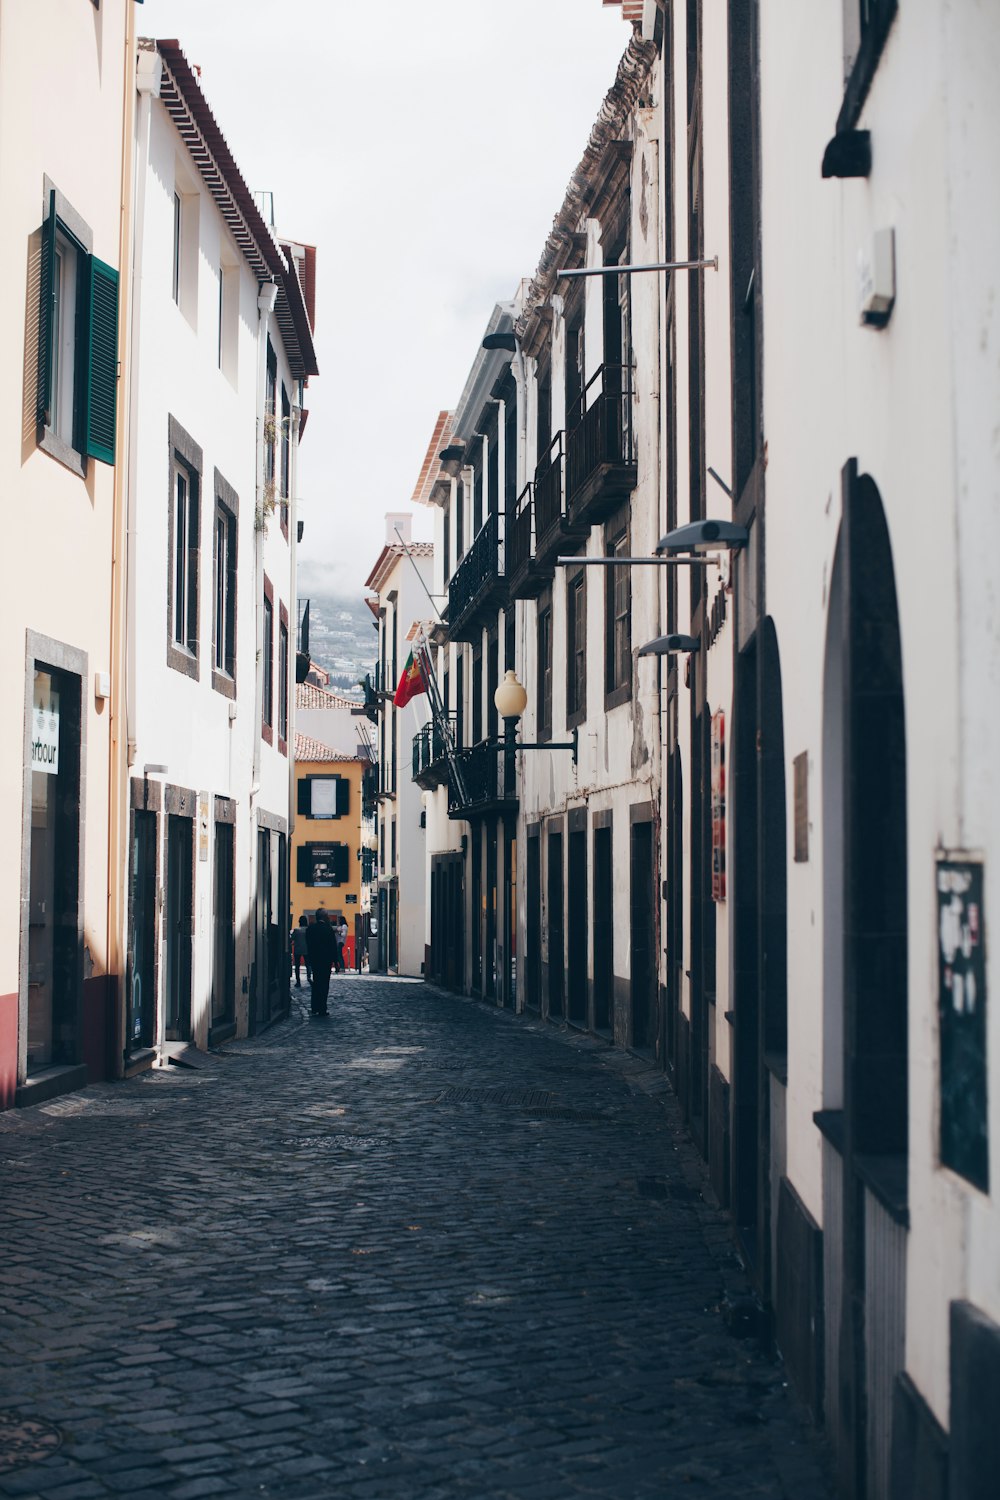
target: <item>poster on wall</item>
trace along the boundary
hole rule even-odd
[[[726,809],[725,758],[725,711],[719,710],[711,719],[711,809],[712,837],[712,900],[721,903],[726,900]]]
[[[981,859],[951,855],[938,859],[936,872],[938,929],[938,1007],[940,1050],[940,1146],[942,1163],[977,1187],[988,1192],[988,1148],[986,1050],[986,965],[983,902],[984,871]]]

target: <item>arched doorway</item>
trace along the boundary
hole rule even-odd
[[[851,460],[843,472],[843,519],[831,580],[824,673],[823,777],[824,979],[824,1278],[826,1283],[827,1415],[844,1493],[861,1500],[888,1492],[893,1384],[904,1357],[908,1052],[906,754],[902,655],[893,559],[887,522],[878,488]]]

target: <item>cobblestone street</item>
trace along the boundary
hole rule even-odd
[[[4,1238],[0,1277],[0,1495],[79,1500],[105,1496],[459,1497],[706,1496],[826,1498],[822,1450],[787,1402],[781,1368],[732,1331],[723,1305],[744,1291],[723,1215],[705,1200],[703,1168],[682,1131],[661,1073],[603,1045],[403,981],[334,977],[329,1021],[311,1021],[298,997],[291,1018],[260,1038],[229,1044],[197,1069],[174,1067],[0,1117],[0,1196]]]

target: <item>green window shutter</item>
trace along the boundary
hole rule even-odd
[[[339,844],[334,847],[336,851],[335,860],[335,879],[338,884],[346,884],[349,879],[349,847],[345,844]]]
[[[297,857],[296,864],[296,875],[299,883],[308,885],[312,883],[312,854],[310,845],[299,846],[296,852]]]
[[[297,783],[297,812],[305,817],[309,817],[311,813],[311,777],[300,777]]]
[[[118,289],[118,272],[95,257],[90,257],[88,270],[90,297],[88,331],[84,447],[87,454],[108,464],[115,463],[116,398],[117,382]]]
[[[349,812],[350,804],[350,781],[345,777],[337,777],[337,817],[345,816]]]
[[[54,323],[54,304],[56,289],[54,277],[56,262],[56,195],[53,189],[49,197],[49,213],[42,226],[39,307],[39,332],[37,414],[39,424],[48,426],[51,411]]]

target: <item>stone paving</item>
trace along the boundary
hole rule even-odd
[[[0,1496],[69,1500],[242,1496],[560,1500],[564,1497],[740,1496],[827,1500],[824,1451],[789,1401],[780,1368],[730,1331],[723,1304],[745,1290],[728,1235],[662,1076],[647,1064],[595,1042],[406,981],[335,976],[329,1021],[311,1020],[298,990],[290,1019],[259,1038],[229,1044],[197,1070],[174,1067],[0,1117]]]

